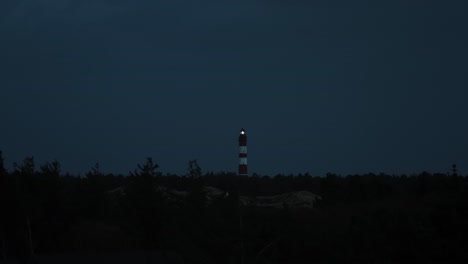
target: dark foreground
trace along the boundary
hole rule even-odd
[[[242,177],[227,173],[208,173],[204,175],[192,163],[187,176],[160,175],[149,160],[129,176],[105,175],[94,169],[84,177],[62,176],[53,164],[46,164],[37,172],[29,161],[25,160],[14,172],[1,172],[1,211],[0,262],[7,263],[231,263],[455,263],[468,263],[468,178],[456,174],[382,175],[371,174],[342,177],[330,173],[325,177],[314,177],[307,175],[264,177],[256,176]],[[313,203],[289,203],[287,192],[306,191],[322,197]],[[280,198],[267,198],[273,196],[286,198],[282,205]]]
[[[71,264],[100,264],[104,263],[121,264],[159,264],[182,263],[184,262],[179,257],[174,255],[169,255],[163,256],[162,254],[155,252],[115,252],[111,253],[90,253],[72,254],[74,253],[66,254],[59,254],[47,256],[36,256],[24,261],[27,263],[42,264],[60,264],[64,263]],[[21,263],[19,260],[8,260],[7,261],[1,262],[6,264]]]

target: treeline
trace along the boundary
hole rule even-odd
[[[83,177],[62,174],[59,162],[54,161],[36,166],[33,157],[27,157],[7,172],[0,151],[0,203],[1,209],[0,260],[15,258],[24,262],[37,256],[77,252],[154,251],[162,252],[168,263],[261,263],[360,262],[391,263],[404,261],[468,261],[468,186],[468,178],[457,174],[455,167],[452,173],[442,174],[421,173],[416,175],[401,175],[371,174],[342,176],[330,174],[320,177],[307,174],[266,176],[256,175],[241,177],[234,173],[214,172],[203,173],[196,160],[189,161],[186,175],[161,174],[156,163],[149,157],[127,175],[116,175],[103,173],[97,164]],[[246,207],[239,203],[239,195],[251,197],[274,195],[294,191],[308,191],[322,196],[315,208],[289,208],[277,209]],[[204,186],[212,186],[223,190],[225,194],[213,200],[207,200]],[[184,196],[169,196],[169,190],[186,191]]]

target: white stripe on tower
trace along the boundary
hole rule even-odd
[[[242,128],[240,132],[239,139],[239,165],[238,174],[241,175],[248,175],[247,172],[247,137],[244,129]]]

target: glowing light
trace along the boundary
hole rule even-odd
[[[246,133],[243,131],[241,131],[241,134],[244,135]]]

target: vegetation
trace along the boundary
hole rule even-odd
[[[102,173],[98,163],[83,177],[62,174],[59,162],[55,161],[36,167],[33,157],[27,157],[11,171],[5,170],[0,151],[0,204],[1,208],[0,259],[16,258],[24,262],[32,256],[48,255],[67,252],[110,252],[132,250],[158,251],[167,256],[178,255],[181,263],[309,263],[350,262],[389,263],[405,261],[425,261],[429,262],[468,261],[468,254],[465,250],[468,245],[468,178],[457,174],[455,166],[450,174],[433,174],[425,172],[415,175],[398,175],[374,174],[339,176],[332,173],[322,177],[307,174],[266,176],[256,175],[241,177],[233,173],[203,173],[196,160],[189,161],[187,175],[163,175],[157,171],[159,166],[149,157],[129,175],[115,175]],[[252,197],[270,195],[305,190],[323,196],[315,208],[289,208],[277,209],[240,206],[239,195]],[[211,186],[225,190],[226,194],[208,202],[203,186]],[[173,200],[167,194],[169,190],[185,191],[186,196]]]

